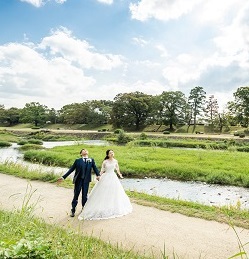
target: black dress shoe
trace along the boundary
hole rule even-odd
[[[75,216],[75,212],[71,211],[70,216],[70,217],[74,217]]]

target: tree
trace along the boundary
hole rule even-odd
[[[54,124],[58,123],[59,113],[59,111],[57,111],[53,108],[52,108],[48,110],[47,119],[47,120],[53,124]]]
[[[213,131],[216,123],[220,121],[221,117],[219,117],[219,107],[217,99],[214,98],[214,95],[210,95],[208,99],[208,101],[206,101],[205,113],[206,115],[206,120],[208,124],[211,128],[212,132]]]
[[[216,117],[217,123],[214,123],[219,127],[219,131],[221,134],[224,126],[228,129],[229,129],[229,115],[228,113],[223,111],[224,112],[218,113],[217,119]]]
[[[197,86],[190,91],[190,94],[188,99],[189,109],[189,121],[188,130],[192,122],[194,124],[192,132],[194,132],[196,127],[197,121],[198,116],[199,116],[203,113],[205,109],[204,106],[206,97],[206,93],[203,89],[203,87]]]
[[[246,87],[242,87],[238,88],[236,92],[233,94],[235,99],[234,105],[236,116],[238,123],[242,124],[244,127],[248,127],[249,121],[249,88],[248,86]]]
[[[182,92],[178,91],[170,91],[168,92],[163,92],[159,97],[158,102],[159,100],[159,105],[158,116],[163,123],[163,124],[168,125],[171,131],[173,130],[173,125],[175,125],[184,121],[184,112],[186,105],[186,98],[184,94]]]
[[[4,105],[0,105],[0,123],[4,123],[5,121],[5,109]]]
[[[135,126],[135,130],[138,130],[145,126],[150,113],[152,110],[152,96],[136,91],[138,92],[126,93],[118,94],[114,99],[114,103],[113,105],[111,118],[113,123],[114,127],[127,127],[131,128]]]
[[[47,117],[48,107],[44,105],[42,105],[38,102],[32,102],[30,103],[26,103],[20,114],[20,120],[21,122],[30,123],[34,123],[36,127],[39,124],[45,124],[46,120],[47,122]]]
[[[88,124],[88,118],[91,111],[87,103],[72,103],[74,104],[64,105],[60,111],[60,120],[63,122],[61,123],[70,124]]]
[[[110,121],[111,116],[111,112],[113,104],[113,102],[112,101],[100,100],[93,100],[91,101],[87,101],[87,104],[91,112],[90,112],[88,120],[89,124],[97,125],[101,125],[106,124]]]
[[[5,121],[8,122],[9,126],[12,126],[18,124],[19,122],[21,111],[22,110],[14,107],[10,107],[12,108],[6,110],[5,115]]]

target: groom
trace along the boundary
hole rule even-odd
[[[71,167],[67,172],[67,173],[57,180],[58,183],[60,183],[65,179],[75,170],[75,173],[73,178],[74,188],[74,196],[72,202],[72,207],[70,215],[72,217],[76,216],[75,215],[76,207],[78,203],[78,198],[80,194],[81,190],[82,192],[82,208],[83,208],[87,200],[87,196],[89,187],[89,183],[91,182],[91,172],[93,168],[93,170],[97,176],[96,179],[99,180],[100,176],[99,170],[97,168],[95,164],[95,162],[93,158],[88,158],[88,150],[84,149],[83,148],[80,152],[81,158],[75,160],[74,164]]]

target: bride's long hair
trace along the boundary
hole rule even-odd
[[[109,159],[109,152],[114,150],[110,149],[109,149],[106,151],[106,155],[104,159],[105,160]]]

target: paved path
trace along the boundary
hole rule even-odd
[[[32,194],[31,203],[36,203],[35,214],[50,223],[57,224],[67,228],[72,227],[80,231],[84,234],[93,236],[116,245],[117,243],[125,248],[130,248],[150,256],[154,253],[154,258],[161,258],[161,252],[165,250],[166,254],[172,257],[174,252],[179,258],[190,259],[200,258],[211,259],[225,259],[239,252],[238,240],[234,231],[228,225],[210,221],[184,216],[180,214],[163,211],[153,208],[133,204],[134,210],[132,214],[119,218],[106,220],[94,221],[78,221],[77,217],[71,219],[68,215],[73,192],[72,189],[63,188],[52,184],[34,181],[31,182],[11,176],[0,174],[0,208],[6,210],[10,210],[21,207],[23,202],[31,189]],[[235,228],[243,244],[249,241],[249,230],[244,230],[241,228]]]

